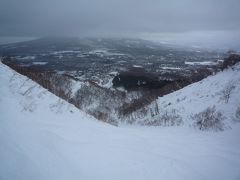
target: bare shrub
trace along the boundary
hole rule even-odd
[[[64,112],[64,109],[63,109],[65,105],[65,101],[60,98],[58,98],[57,102],[53,103],[49,105],[51,111],[55,112],[56,113],[60,113]]]
[[[239,121],[240,121],[240,106],[239,106],[236,111],[235,114],[236,120]]]
[[[192,118],[194,121],[194,126],[204,131],[204,130],[208,130],[223,131],[225,126],[224,125],[223,120],[224,122],[224,117],[222,113],[216,110],[215,106],[211,107],[209,107],[205,110],[199,113],[192,116]]]
[[[233,82],[230,82],[230,84],[229,82],[221,92],[221,95],[220,100],[224,101],[225,103],[229,103],[228,102],[230,98],[230,96],[232,92],[236,87]]]
[[[178,113],[177,115],[177,111],[174,109],[173,109],[169,111],[165,111],[161,113],[160,114],[160,115],[158,119],[148,120],[144,121],[142,124],[142,125],[155,126],[178,126],[182,124],[183,123],[182,118]]]
[[[33,101],[28,102],[30,101],[28,101],[24,101],[26,102],[22,102],[23,109],[21,110],[23,111],[34,112],[37,108],[37,104]]]
[[[24,91],[26,92],[20,93],[20,94],[24,96],[25,96],[31,93],[33,89],[37,87],[39,85],[36,84],[30,87],[26,90]]]

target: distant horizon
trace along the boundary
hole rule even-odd
[[[223,42],[224,37],[222,36],[220,40],[215,42],[213,40],[214,36],[219,36],[220,38],[221,33],[220,33],[216,35],[212,34],[212,35],[203,34],[199,33],[200,34],[194,33],[191,35],[193,36],[189,38],[185,38],[184,33],[180,34],[173,34],[169,33],[161,34],[157,33],[153,34],[143,33],[143,34],[131,36],[128,35],[124,36],[108,36],[110,37],[104,36],[87,36],[83,37],[79,36],[68,36],[64,35],[50,36],[33,37],[21,36],[11,36],[1,37],[0,35],[0,45],[10,44],[28,41],[35,40],[43,38],[58,37],[68,37],[84,39],[85,38],[107,38],[112,39],[116,38],[139,39],[146,40],[164,45],[165,44],[174,45],[182,47],[191,48],[209,49],[222,50],[230,50],[240,51],[240,42],[237,42],[237,39],[234,39],[229,36],[228,37],[228,42]],[[201,42],[197,40],[200,38],[196,36],[202,36]],[[206,43],[203,42],[206,41]]]
[[[0,45],[3,45],[8,44],[21,42],[28,41],[38,39],[41,37],[25,37],[11,36],[7,37],[9,36],[5,37],[0,37]]]
[[[240,49],[240,13],[239,9],[240,5],[240,0],[203,0],[199,1],[195,0],[171,0],[167,1],[163,0],[150,0],[146,1],[128,0],[94,0],[86,1],[82,0],[78,1],[74,0],[43,0],[39,1],[35,0],[21,0],[21,5],[19,5],[19,0],[2,0],[0,3],[0,38],[5,39],[1,44],[6,43],[6,37],[34,37],[57,36],[102,37],[121,37],[140,38],[158,42],[165,42],[173,44],[188,46],[199,46],[207,48]]]

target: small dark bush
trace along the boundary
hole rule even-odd
[[[238,121],[240,121],[240,106],[239,106],[236,111],[235,116]]]
[[[194,115],[192,118],[194,121],[194,126],[204,131],[205,130],[223,131],[224,129],[224,125],[223,120],[224,122],[224,117],[221,112],[217,112],[215,106],[211,107],[209,107],[205,110],[199,113]]]

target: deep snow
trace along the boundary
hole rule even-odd
[[[120,180],[124,179],[137,180],[145,179],[184,180],[192,179],[199,180],[240,180],[240,125],[235,123],[232,128],[222,132],[202,132],[186,126],[178,127],[140,127],[136,126],[128,127],[116,127],[102,123],[65,102],[25,77],[16,73],[12,70],[0,63],[0,115],[0,180],[28,180],[47,179],[51,180],[108,179]],[[169,100],[174,95],[168,95]]]

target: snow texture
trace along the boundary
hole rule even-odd
[[[236,123],[231,129],[218,133],[197,131],[193,128],[184,127],[140,127],[136,126],[126,127],[115,127],[98,121],[52,94],[24,76],[18,74],[0,63],[0,115],[0,180],[32,180],[77,180],[81,179],[88,180],[101,179],[128,180],[155,180],[159,179],[170,180],[240,180],[240,125]],[[190,97],[192,93],[205,92],[211,97],[210,88],[202,87],[200,82],[198,87],[194,84],[182,91],[182,98],[185,92]],[[230,77],[226,77],[227,70],[219,77],[223,82],[239,74],[229,73]],[[192,103],[188,108],[197,109],[199,104]],[[166,96],[165,101],[172,101],[173,94]],[[216,84],[216,92],[221,89],[220,85]],[[188,106],[187,101],[180,106]],[[230,98],[229,103],[233,103],[234,99]],[[192,87],[196,91],[189,91]],[[204,102],[210,104],[215,102]],[[192,102],[197,101],[192,98]]]

